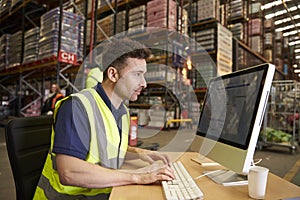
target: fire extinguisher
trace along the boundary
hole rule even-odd
[[[138,126],[138,117],[136,116],[131,116],[130,119],[130,125],[129,140],[129,145],[132,146],[137,146],[137,142]]]

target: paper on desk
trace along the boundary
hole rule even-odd
[[[191,160],[203,166],[220,166],[220,164],[212,161],[208,159],[195,157],[196,158],[192,158]]]

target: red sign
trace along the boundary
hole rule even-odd
[[[61,62],[72,64],[76,64],[77,63],[76,58],[76,54],[68,53],[69,52],[64,52],[60,51],[59,54],[58,61]]]

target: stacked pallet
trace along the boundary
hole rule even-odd
[[[116,34],[124,32],[126,29],[126,12],[125,10],[117,13],[116,24],[116,32],[115,32]],[[113,28],[113,25],[112,26]]]
[[[143,29],[145,27],[146,23],[146,6],[144,5],[137,7],[129,10],[129,21],[128,25],[129,31],[132,31],[136,29]]]
[[[38,60],[39,46],[39,42],[40,36],[39,27],[37,27],[32,29],[31,29],[26,32],[25,31],[24,40],[24,54],[23,63],[26,63]]]
[[[9,34],[5,34],[1,36],[0,41],[0,70],[2,70],[6,69],[6,68],[9,64],[8,53],[9,47],[10,49],[9,43],[11,35]]]
[[[113,35],[113,26],[114,16],[112,15],[110,15],[106,17],[97,21],[98,27],[100,27],[100,29],[97,29],[97,36],[96,41],[99,42],[100,42],[107,39],[107,37],[109,37]]]
[[[197,22],[206,20],[210,19],[214,19],[218,21],[220,20],[220,11],[219,13],[220,1],[218,0],[200,0],[193,2],[191,6],[191,17],[192,23],[196,23]]]
[[[22,44],[22,31],[19,31],[11,35],[11,37],[9,39],[10,46],[8,50],[8,55],[9,65],[8,67],[10,68],[21,64],[21,60]]]
[[[248,9],[247,7],[247,3],[245,1],[235,0],[231,0],[227,5],[227,9],[226,9],[228,12],[228,20],[234,20],[238,18],[246,18],[247,16]]]
[[[177,28],[177,5],[175,1],[171,0],[152,0],[147,3],[147,27],[154,27],[167,28],[171,30],[176,30]]]
[[[56,56],[58,53],[58,45],[60,39],[60,52],[71,54],[76,56],[76,60],[82,59],[83,45],[83,17],[74,13],[63,11],[63,15],[61,27],[61,36],[59,39],[59,29],[60,9],[56,8],[44,14],[41,18],[41,24],[39,46],[39,59],[41,59],[52,56],[52,55]]]

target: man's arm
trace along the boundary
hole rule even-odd
[[[105,168],[95,164],[90,163],[72,156],[61,154],[56,154],[56,162],[60,180],[63,185],[69,185],[82,187],[87,188],[101,188],[117,186],[131,184],[149,184],[158,181],[166,180],[170,180],[174,179],[172,169],[167,166],[163,168],[158,169],[154,171],[143,173],[126,172],[112,169]]]
[[[128,184],[147,184],[161,180],[169,180],[174,179],[172,170],[166,166],[158,169],[137,174],[135,171],[129,172],[122,172],[122,171],[105,168],[95,164],[90,163],[85,160],[89,146],[89,128],[87,125],[86,116],[84,116],[84,110],[76,100],[73,105],[69,102],[65,102],[60,109],[57,115],[55,140],[53,152],[56,153],[56,161],[57,169],[61,183],[65,185],[77,186],[87,188],[102,188]],[[72,112],[81,113],[73,116]],[[74,142],[75,138],[77,142]],[[80,132],[80,137],[78,137]]]

